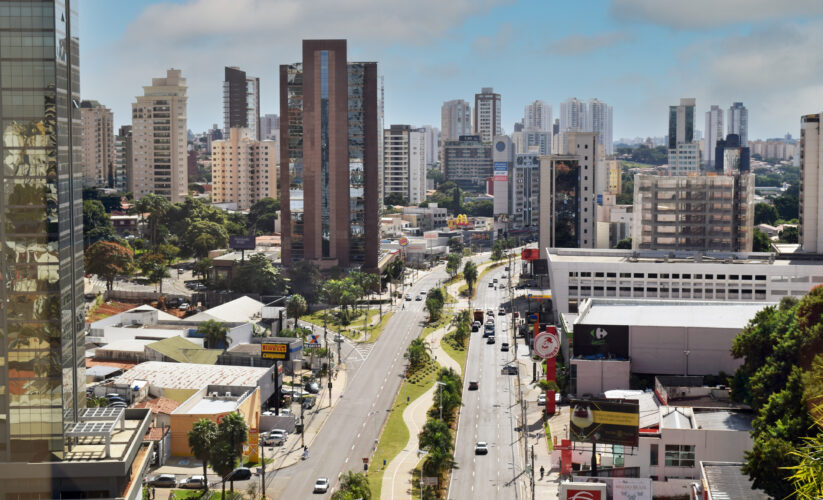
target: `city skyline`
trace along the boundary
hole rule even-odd
[[[815,50],[823,32],[823,5],[801,0],[775,6],[758,0],[756,5],[732,1],[716,7],[703,0],[665,8],[644,0],[600,0],[596,6],[553,5],[532,1],[454,2],[446,10],[439,2],[397,6],[369,0],[356,7],[313,4],[318,9],[268,2],[261,4],[249,1],[227,13],[213,0],[164,3],[146,1],[125,5],[94,0],[85,0],[80,7],[85,17],[79,33],[88,42],[81,48],[83,99],[95,99],[114,111],[115,127],[127,123],[130,98],[139,91],[139,82],[173,67],[182,69],[190,85],[190,129],[199,131],[221,122],[223,66],[238,66],[261,79],[261,114],[278,112],[277,66],[298,58],[302,38],[348,38],[351,60],[367,59],[380,62],[386,90],[385,123],[436,124],[443,101],[462,99],[470,102],[481,87],[494,87],[502,96],[502,127],[510,134],[525,105],[539,98],[554,106],[571,97],[599,99],[615,107],[613,138],[665,135],[666,122],[660,111],[682,96],[695,96],[701,117],[713,103],[726,109],[732,102],[743,101],[751,112],[750,139],[799,135],[799,115],[819,111],[810,105],[823,90],[814,77],[823,59]],[[585,15],[585,26],[562,23],[546,31],[545,19],[579,18]],[[574,78],[555,78],[558,72],[578,75]],[[359,23],[364,19],[380,19],[373,23]],[[522,68],[530,66],[526,79]]]

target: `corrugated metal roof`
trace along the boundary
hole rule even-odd
[[[262,378],[266,376],[271,368],[181,363],[151,361],[139,364],[113,381],[117,384],[131,385],[135,380],[144,380],[155,386],[170,389],[199,389],[207,385],[252,386],[257,386]]]

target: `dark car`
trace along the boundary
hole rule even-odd
[[[227,478],[235,481],[246,480],[250,479],[252,474],[250,469],[245,467],[240,467],[233,470]]]
[[[501,352],[508,352],[509,350],[509,344],[508,342],[504,342],[502,343],[501,344]]]
[[[468,386],[468,390],[478,390],[478,382],[476,381],[470,381]]]
[[[518,370],[517,366],[513,365],[505,365],[502,370],[502,373],[508,375],[516,375],[518,374]]]
[[[487,339],[486,343],[489,344],[495,344],[495,337],[494,335],[490,335]]]
[[[481,325],[480,321],[474,321],[472,324],[472,332],[475,332],[480,330]]]
[[[312,394],[317,394],[321,391],[317,382],[309,382],[305,384],[305,390]]]
[[[177,482],[175,476],[171,474],[161,474],[153,477],[146,483],[150,486],[170,488],[174,488],[177,486]]]
[[[305,397],[302,402],[302,408],[305,409],[309,409],[313,408],[317,400],[313,397]]]

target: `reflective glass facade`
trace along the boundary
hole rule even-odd
[[[578,160],[557,160],[554,164],[554,239],[552,247],[559,248],[578,248],[580,244],[580,195],[579,190],[580,168]]]
[[[83,287],[81,121],[79,109],[79,77],[77,27],[77,14],[68,1],[24,2],[0,1],[0,155],[2,159],[0,209],[0,244],[1,310],[0,319],[0,461],[42,461],[62,458],[64,426],[75,421],[79,409],[85,406],[85,384],[82,293]]]

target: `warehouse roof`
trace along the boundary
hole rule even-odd
[[[246,323],[260,317],[264,304],[247,296],[244,296],[221,305],[207,310],[187,318],[186,321],[195,322],[210,320],[232,323]]]
[[[575,324],[649,326],[657,327],[744,328],[755,315],[766,307],[777,304],[764,302],[714,302],[669,300],[587,299],[590,303],[589,307],[582,305]]]
[[[175,361],[182,363],[211,364],[215,364],[219,355],[223,351],[216,349],[206,349],[201,346],[182,337],[176,336],[148,344],[147,347]]]
[[[155,386],[168,389],[199,389],[207,385],[221,385],[254,386],[273,369],[265,368],[222,365],[214,365],[150,361],[139,364],[116,379],[113,383],[130,385],[136,380],[144,380]]]

